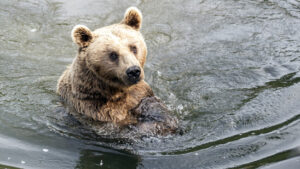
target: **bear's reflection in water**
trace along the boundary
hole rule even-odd
[[[103,153],[100,148],[100,150],[83,149],[80,153],[80,157],[75,168],[80,169],[102,168],[111,169],[126,169],[137,168],[141,160],[139,156],[121,152],[117,152],[111,151],[113,152],[108,152],[104,150],[105,153]]]

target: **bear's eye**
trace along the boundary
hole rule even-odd
[[[130,45],[130,50],[135,54],[137,54],[137,47],[133,45],[131,47]]]
[[[113,61],[117,60],[118,58],[118,54],[115,52],[111,52],[109,55],[110,59]]]

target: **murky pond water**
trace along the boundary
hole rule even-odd
[[[300,0],[263,0],[249,1],[229,0],[153,1],[119,1],[102,0],[72,1],[14,0],[8,1],[0,0],[0,89],[0,168],[18,167],[23,168],[145,168],[235,168],[276,168],[300,166],[300,24]],[[136,6],[141,9],[144,19],[142,31],[145,37],[149,52],[148,59],[145,67],[146,79],[155,92],[180,119],[182,126],[187,130],[184,134],[158,138],[147,137],[133,142],[125,142],[121,139],[105,139],[83,126],[67,114],[69,107],[63,104],[55,92],[57,79],[65,68],[75,58],[77,47],[71,42],[70,31],[75,24],[84,24],[93,29],[121,21],[125,9],[130,6]]]

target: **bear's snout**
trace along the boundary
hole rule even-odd
[[[129,81],[134,84],[138,82],[140,79],[141,70],[140,67],[136,66],[131,66],[133,67],[128,68],[126,71],[127,76]]]

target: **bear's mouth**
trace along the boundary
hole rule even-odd
[[[116,77],[114,77],[110,79],[113,83],[116,83],[121,85],[125,85],[123,81]]]
[[[125,82],[121,79],[120,79],[117,77],[113,77],[109,79],[112,83],[116,84],[116,85],[125,87],[126,86],[130,86],[138,83],[141,79],[141,78],[132,79],[128,78],[126,78]]]
[[[141,80],[140,76],[139,78],[128,78],[128,80],[127,80],[129,83],[129,85],[133,85],[137,83]]]

